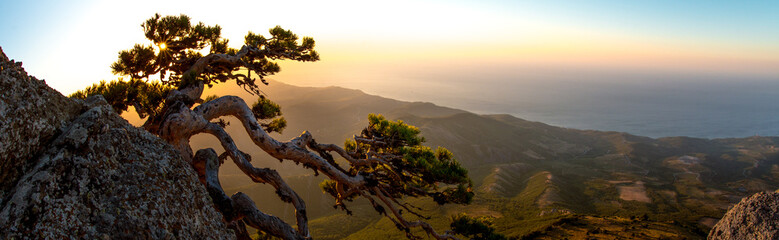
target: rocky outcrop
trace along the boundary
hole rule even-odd
[[[769,239],[779,239],[779,192],[761,192],[744,199],[730,209],[718,223],[712,229],[709,234],[708,239],[752,239],[756,240]]]
[[[132,126],[113,111],[103,98],[98,96],[83,101],[66,98],[42,82],[26,74],[20,64],[8,60],[0,48],[0,159],[2,191],[0,197],[0,239],[52,239],[75,238],[98,239],[222,239],[235,238],[233,232],[227,229],[219,212],[215,210],[205,189],[192,169],[171,146],[152,134]]]
[[[19,177],[32,165],[31,161],[61,128],[78,115],[82,108],[78,102],[69,99],[49,87],[42,81],[28,75],[22,68],[22,64],[8,59],[0,48],[0,144],[0,184],[0,192],[5,192],[14,186]]]

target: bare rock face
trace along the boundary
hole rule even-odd
[[[724,216],[712,229],[708,235],[708,239],[752,239],[756,240],[769,239],[779,239],[779,192],[760,192],[742,200],[727,212]]]
[[[41,81],[27,75],[19,64],[9,61],[0,48],[0,166],[2,189],[0,196],[0,239],[65,239],[70,238],[103,239],[235,239],[234,233],[226,228],[220,213],[214,209],[205,189],[192,169],[171,146],[152,134],[134,127],[115,113],[102,97],[94,97],[83,101],[66,98]]]
[[[58,130],[78,115],[83,108],[78,102],[69,99],[49,87],[42,81],[28,75],[21,66],[21,62],[15,62],[8,59],[0,48],[0,144],[0,184],[0,192],[5,192],[14,186],[19,177],[32,165],[31,159],[56,135]]]

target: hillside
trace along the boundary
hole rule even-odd
[[[479,193],[473,205],[439,207],[425,203],[434,222],[445,227],[449,215],[462,211],[477,215],[493,215],[498,230],[511,236],[559,237],[592,234],[602,237],[623,237],[638,238],[679,237],[702,238],[730,206],[752,193],[767,190],[774,191],[779,185],[779,158],[776,147],[779,137],[757,137],[713,140],[681,137],[655,139],[617,132],[586,131],[556,127],[537,122],[526,121],[509,115],[480,115],[427,103],[398,101],[338,87],[317,88],[297,87],[277,82],[273,82],[262,90],[281,106],[289,125],[279,139],[289,139],[308,129],[318,141],[341,144],[344,140],[364,127],[368,113],[380,113],[391,119],[400,119],[421,129],[430,146],[440,145],[449,148],[461,163],[468,168]],[[311,173],[296,165],[285,165],[268,158],[242,135],[242,129],[229,126],[238,145],[259,159],[255,164],[277,168],[303,197],[309,206],[313,234],[320,233],[326,238],[365,237],[391,224],[371,211],[349,218],[329,207],[332,203],[318,188],[319,178],[307,176]],[[261,209],[290,220],[292,209],[273,198],[271,187],[252,184],[227,163],[222,170],[226,191],[245,191],[262,204]],[[227,92],[240,93],[249,103],[255,100],[239,90],[221,89],[217,86],[211,93]],[[209,138],[197,138],[192,142],[195,147],[208,146]],[[350,223],[348,227],[336,232],[329,230],[344,220]],[[401,232],[389,232],[385,236],[403,238]],[[361,209],[359,201],[354,209]]]

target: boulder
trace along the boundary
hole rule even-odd
[[[732,207],[715,226],[711,230],[707,239],[750,239],[754,240],[773,239],[779,239],[779,192],[760,192],[744,199]]]
[[[83,101],[68,98],[47,86],[45,82],[27,75],[19,63],[9,60],[0,50],[0,167],[2,188],[0,196],[0,239],[65,239],[70,238],[103,239],[233,239],[236,235],[227,228],[222,216],[214,207],[204,187],[199,181],[195,172],[169,144],[144,130],[134,127],[116,113],[100,95]]]

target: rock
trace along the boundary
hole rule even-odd
[[[767,239],[779,239],[779,192],[760,192],[744,199],[730,209],[716,225],[709,231],[708,239],[752,239],[756,240]]]
[[[2,191],[0,206],[0,239],[127,239],[235,239],[234,233],[226,227],[222,216],[213,206],[204,187],[199,181],[195,172],[170,145],[144,130],[134,127],[114,112],[101,96],[91,97],[84,101],[67,98],[47,86],[44,82],[27,75],[19,64],[9,60],[0,50],[0,159]]]
[[[63,126],[77,116],[83,110],[78,101],[71,100],[63,96],[58,92],[48,87],[43,81],[27,75],[20,63],[9,60],[0,47],[0,144],[0,184],[0,193],[8,191],[16,182],[22,173],[32,166],[32,161],[35,155],[41,151],[42,147],[51,140]]]

